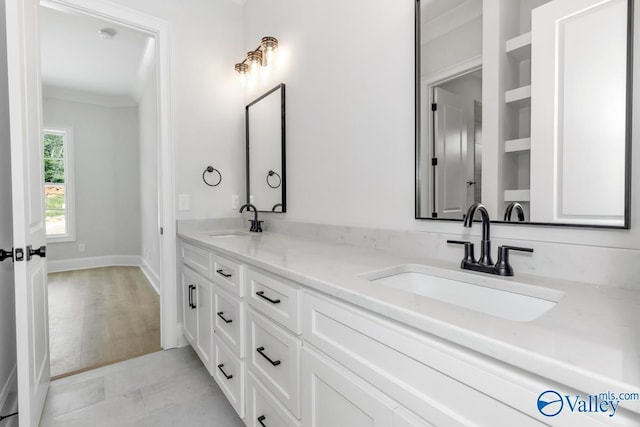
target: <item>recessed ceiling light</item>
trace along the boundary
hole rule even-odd
[[[98,34],[103,38],[109,40],[114,38],[117,33],[116,29],[110,28],[103,28],[99,30],[98,29]]]

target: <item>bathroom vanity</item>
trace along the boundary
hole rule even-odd
[[[179,249],[184,334],[245,424],[249,426],[495,426],[499,425],[618,426],[640,426],[640,400],[621,401],[615,411],[580,412],[578,407],[569,408],[566,401],[557,416],[546,416],[538,410],[539,396],[551,389],[573,402],[592,394],[640,391],[640,364],[635,327],[640,322],[638,294],[620,289],[601,289],[590,285],[531,277],[497,278],[457,269],[457,259],[448,264],[352,246],[334,244],[278,233],[251,233],[235,230],[181,231]],[[420,281],[427,275],[451,288],[465,284],[481,292],[465,302],[456,295],[443,296]],[[528,313],[531,304],[542,304]]]

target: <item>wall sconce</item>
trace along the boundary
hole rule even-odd
[[[241,76],[249,73],[250,69],[260,66],[267,67],[271,62],[275,51],[278,47],[278,40],[274,37],[270,36],[266,36],[261,39],[261,44],[254,50],[248,52],[246,58],[240,63],[235,63],[235,69]]]

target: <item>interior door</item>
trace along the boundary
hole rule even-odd
[[[473,177],[469,176],[468,149],[468,126],[469,122],[468,107],[463,98],[437,86],[434,90],[434,101],[436,105],[434,113],[434,156],[437,160],[436,169],[436,176],[433,189],[435,205],[434,210],[438,218],[461,218],[466,211],[468,205],[467,194],[467,186],[473,182]]]
[[[531,221],[578,223],[621,226],[625,224],[625,167],[618,167],[625,164],[626,137],[627,63],[627,0],[566,0],[561,2],[553,1],[532,10],[531,90],[535,95],[531,100]]]
[[[44,251],[46,242],[44,212],[42,144],[41,131],[41,101],[37,21],[37,2],[33,0],[6,0],[7,49],[11,153],[13,234],[14,247],[23,251],[22,258],[16,254],[14,265],[15,280],[17,367],[19,413],[19,425],[25,427],[38,425],[46,396],[50,378],[49,363],[47,283],[47,271]],[[42,249],[39,255],[32,255],[29,248]]]

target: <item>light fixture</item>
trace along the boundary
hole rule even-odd
[[[98,34],[103,38],[108,40],[112,39],[116,36],[117,32],[115,29],[111,28],[103,28],[99,30],[98,29]]]
[[[254,50],[247,52],[246,58],[241,62],[235,64],[235,69],[241,76],[250,72],[249,65],[251,65],[251,69],[254,69],[260,66],[265,67],[269,65],[275,51],[278,47],[278,40],[274,37],[270,36],[266,36],[261,39],[261,44]]]

